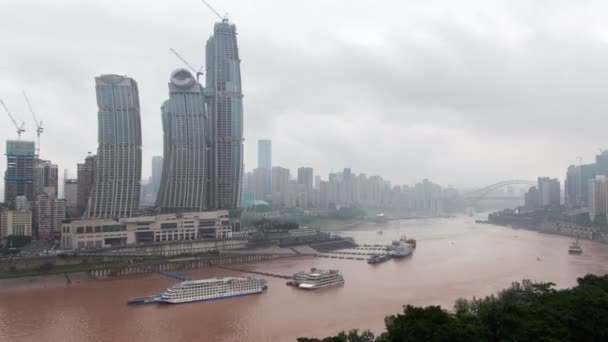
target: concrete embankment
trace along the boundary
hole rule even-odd
[[[91,280],[87,272],[73,272],[75,273],[63,274],[58,274],[44,275],[24,277],[4,279],[0,279],[0,289],[23,288],[38,288],[61,287],[67,284],[76,284],[86,282]]]
[[[167,260],[152,264],[117,265],[101,267],[97,267],[93,264],[90,265],[90,269],[83,271],[35,275],[30,276],[0,279],[0,289],[28,287],[37,287],[41,288],[48,287],[64,286],[68,284],[75,284],[88,281],[92,281],[147,274],[158,272],[173,271],[185,271],[189,270],[213,267],[219,265],[224,265],[255,262],[287,257],[293,257],[293,255],[229,255],[210,258],[192,258]]]

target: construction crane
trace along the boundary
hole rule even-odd
[[[37,155],[40,156],[40,137],[43,132],[42,121],[38,121],[35,114],[33,110],[30,102],[25,92],[26,91],[23,91],[23,95],[29,110],[32,115],[33,118],[36,126],[37,140]]]
[[[17,135],[18,133],[18,140],[20,140],[21,134],[25,132],[25,123],[23,122],[20,127],[17,122],[11,113],[2,99],[0,99],[0,103],[9,116],[13,123],[16,129]]]
[[[199,76],[203,75],[202,68],[202,67],[197,70],[174,50],[175,49],[170,48],[171,52],[173,52],[177,58],[178,58],[196,74],[197,83],[199,80]]]
[[[223,22],[228,22],[228,13],[227,13],[223,16],[220,15],[218,11],[213,8],[206,0],[201,0],[219,19]]]

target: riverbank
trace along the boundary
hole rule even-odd
[[[322,217],[304,217],[295,221],[302,226],[307,226],[327,232],[332,231],[338,231],[347,229],[351,229],[367,221],[360,219],[342,219]]]
[[[570,222],[544,220],[539,223],[524,225],[514,225],[513,228],[535,231],[540,233],[570,237],[585,240],[608,244],[608,232],[602,231],[596,228],[578,225]],[[506,223],[500,223],[489,221],[478,221],[477,224],[488,224],[498,226],[511,226],[510,224]]]
[[[279,258],[294,257],[298,254],[288,255],[264,254],[244,254],[242,255],[230,255],[202,258],[194,258],[151,260],[135,263],[129,263],[125,262],[69,265],[50,266],[44,269],[32,269],[2,272],[0,274],[0,288],[31,287],[42,287],[71,284],[77,282],[109,279],[155,273],[188,271],[213,267],[217,265],[224,265],[266,261]]]
[[[416,215],[414,216],[401,216],[388,218],[386,222],[376,222],[373,217],[354,219],[341,219],[318,217],[302,219],[301,221],[298,221],[299,224],[315,228],[324,231],[343,231],[356,229],[365,224],[373,224],[378,225],[379,229],[389,221],[410,220],[419,220],[442,219],[451,219],[457,216],[443,215],[434,215],[420,216]]]
[[[300,256],[243,264],[233,268],[288,275],[311,268],[340,270],[345,279],[345,285],[316,291],[302,291],[285,285],[286,280],[268,277],[268,290],[260,295],[172,306],[128,307],[126,303],[129,299],[157,294],[175,283],[174,279],[155,274],[114,278],[98,281],[85,281],[74,286],[49,286],[45,288],[0,290],[3,317],[0,321],[0,341],[28,342],[33,341],[63,341],[68,336],[75,341],[90,341],[94,335],[103,337],[92,342],[109,341],[199,341],[203,335],[205,340],[221,342],[242,341],[294,341],[301,336],[324,337],[355,327],[381,333],[385,327],[384,316],[402,312],[404,304],[419,306],[439,305],[450,308],[458,298],[482,298],[507,287],[513,282],[525,278],[556,283],[558,289],[576,286],[576,278],[589,273],[602,274],[608,272],[608,246],[581,240],[585,253],[571,256],[567,251],[571,239],[523,230],[515,232],[497,227],[475,225],[469,216],[452,219],[390,221],[386,225],[383,234],[377,234],[377,224],[367,223],[343,234],[362,244],[377,244],[399,239],[403,235],[414,237],[420,242],[412,257],[389,261],[373,266],[364,261]],[[210,267],[191,271],[174,271],[169,273],[186,273],[193,279],[248,275],[238,272]]]

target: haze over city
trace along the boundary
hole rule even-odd
[[[474,341],[608,341],[608,140],[605,133],[608,79],[608,3],[599,1],[447,0],[430,1],[112,0],[20,0],[0,5],[0,175],[0,341],[290,341],[305,342]]]
[[[242,62],[245,133],[245,168],[250,169],[256,165],[258,139],[273,139],[273,164],[291,168],[310,166],[325,178],[330,171],[350,167],[356,172],[381,175],[395,184],[411,184],[425,177],[442,184],[478,187],[506,179],[535,179],[539,174],[563,178],[565,165],[577,164],[579,156],[590,162],[598,149],[606,146],[602,120],[608,109],[605,99],[608,26],[603,17],[604,2],[551,2],[551,8],[540,2],[433,1],[323,2],[229,1],[216,2],[217,7],[237,23]],[[97,146],[94,77],[107,73],[127,74],[137,80],[140,90],[143,139],[143,177],[150,175],[150,157],[162,154],[161,102],[166,96],[170,72],[184,65],[168,49],[174,48],[196,67],[204,67],[204,39],[216,19],[197,1],[126,1],[117,2],[97,1],[20,1],[0,5],[0,37],[3,42],[0,94],[28,131],[22,138],[35,140],[35,127],[20,93],[26,90],[45,129],[41,146],[44,155],[75,175],[75,164]],[[16,137],[12,124],[3,116],[0,135],[6,139]]]

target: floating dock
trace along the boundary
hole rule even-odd
[[[161,298],[160,296],[155,296],[151,297],[148,297],[136,298],[128,301],[128,305],[131,306],[135,306],[151,304],[155,304],[162,303]]]

